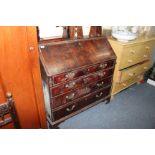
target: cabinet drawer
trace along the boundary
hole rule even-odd
[[[119,69],[123,69],[138,63],[146,60],[150,59],[151,52],[152,48],[151,44],[147,43],[144,45],[140,45],[128,47],[124,47],[121,55],[121,61],[119,65]]]
[[[109,61],[108,61],[101,63],[99,63],[99,64],[88,67],[87,71],[88,75],[90,73],[94,73],[100,70],[106,69],[111,67],[114,66],[115,61],[113,60]]]
[[[126,89],[127,88],[133,84],[139,81],[142,77],[143,76],[137,76],[137,77],[129,79],[130,80],[120,83],[113,82],[112,96],[113,95],[114,95],[121,91],[122,90]]]
[[[151,63],[152,62],[149,61],[145,62],[146,63],[135,65],[137,66],[130,67],[127,69],[121,70],[123,71],[117,71],[119,72],[118,77],[117,83],[118,82],[123,82],[135,77],[143,73],[149,69],[151,64]]]
[[[104,78],[106,78],[113,75],[114,68],[112,68],[110,69],[102,70],[93,74],[91,74],[87,76],[77,80],[66,82],[57,86],[55,86],[51,88],[51,92],[53,97],[61,94],[66,93],[74,89],[77,89],[82,87],[95,81],[102,80]]]
[[[111,84],[112,78],[113,77],[108,77],[110,78],[107,78],[97,82],[94,82],[85,87],[80,88],[78,89],[65,94],[57,96],[57,97],[52,98],[52,107],[53,109],[58,107],[62,105],[64,105],[78,98],[93,92],[108,86]]]
[[[58,86],[52,87],[51,90],[52,97],[54,97],[68,92],[76,89],[79,89],[91,83],[95,83],[93,82],[103,79],[101,82],[105,84],[109,84],[109,82],[111,79],[112,75],[111,72],[112,74],[112,69],[108,70],[110,71],[106,71],[104,77],[105,75],[105,79],[101,78],[100,75],[102,75],[99,71],[99,73],[88,76],[85,78],[83,78],[76,80],[68,82],[65,83]],[[106,78],[107,77],[109,78]]]
[[[94,93],[90,95],[84,97],[70,105],[66,106],[66,107],[61,109],[54,112],[53,111],[53,116],[55,121],[60,119],[61,118],[62,118],[72,113],[85,107],[90,104],[91,104],[96,101],[101,99],[109,95],[110,91],[110,87],[109,87],[105,89]]]
[[[57,75],[54,76],[53,79],[54,84],[59,84],[59,83],[72,80],[82,76],[87,75],[91,73],[95,73],[97,71],[109,68],[113,66],[115,62],[114,60],[109,60],[111,61],[105,61],[105,62],[94,65],[81,69],[65,73],[64,73]]]
[[[57,86],[52,87],[51,90],[52,97],[62,94],[66,93],[74,89],[76,89],[81,88],[84,84],[84,80],[82,79],[77,79],[79,80],[70,81]]]
[[[83,79],[85,84],[88,84],[94,81],[103,80],[101,79],[106,78],[113,75],[114,69],[115,68],[110,68],[112,69],[103,70],[91,75],[90,75],[87,77]]]

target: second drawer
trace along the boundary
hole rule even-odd
[[[129,68],[128,69],[124,69],[124,70],[118,72],[118,73],[117,81],[115,82],[120,82],[118,83],[126,81],[139,75],[147,71],[149,68],[151,64],[150,60],[149,62],[148,60],[147,62],[140,64],[137,65]]]

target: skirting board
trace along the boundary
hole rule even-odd
[[[149,84],[155,86],[155,81],[150,79],[148,79],[147,82]]]

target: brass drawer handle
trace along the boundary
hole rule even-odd
[[[72,93],[67,96],[66,97],[67,100],[71,100],[75,97],[75,93]]]
[[[104,84],[103,80],[102,82],[97,84],[98,87],[100,87],[104,85]]]
[[[132,60],[128,60],[128,63],[132,63],[134,61]]]
[[[70,82],[70,83],[65,85],[66,88],[73,88],[74,87],[76,83],[74,82]]]
[[[74,104],[71,108],[66,108],[66,111],[70,112],[70,111],[74,110],[75,106]]]
[[[102,77],[107,74],[105,73],[107,72],[101,72],[97,74],[101,77]]]
[[[74,77],[75,75],[75,73],[73,72],[71,72],[67,74],[66,73],[65,77],[70,79]]]
[[[98,67],[103,68],[107,67],[108,64],[99,64],[101,65]]]
[[[100,94],[97,94],[96,97],[97,98],[101,97],[103,94],[103,92],[100,92]]]

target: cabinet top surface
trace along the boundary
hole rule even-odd
[[[43,44],[45,45],[40,45],[39,50],[40,48],[40,58],[41,62],[43,65],[47,75],[50,76],[62,73],[71,70],[85,66],[94,64],[102,62],[108,60],[113,59],[117,58],[116,57],[107,39],[105,38],[93,38],[95,39],[82,40],[70,41],[51,43]]]
[[[155,37],[143,37],[136,39],[132,41],[125,42],[121,42],[116,39],[112,37],[110,37],[107,39],[111,42],[121,45],[130,45],[138,43],[144,43],[150,41],[154,41],[155,43]]]

